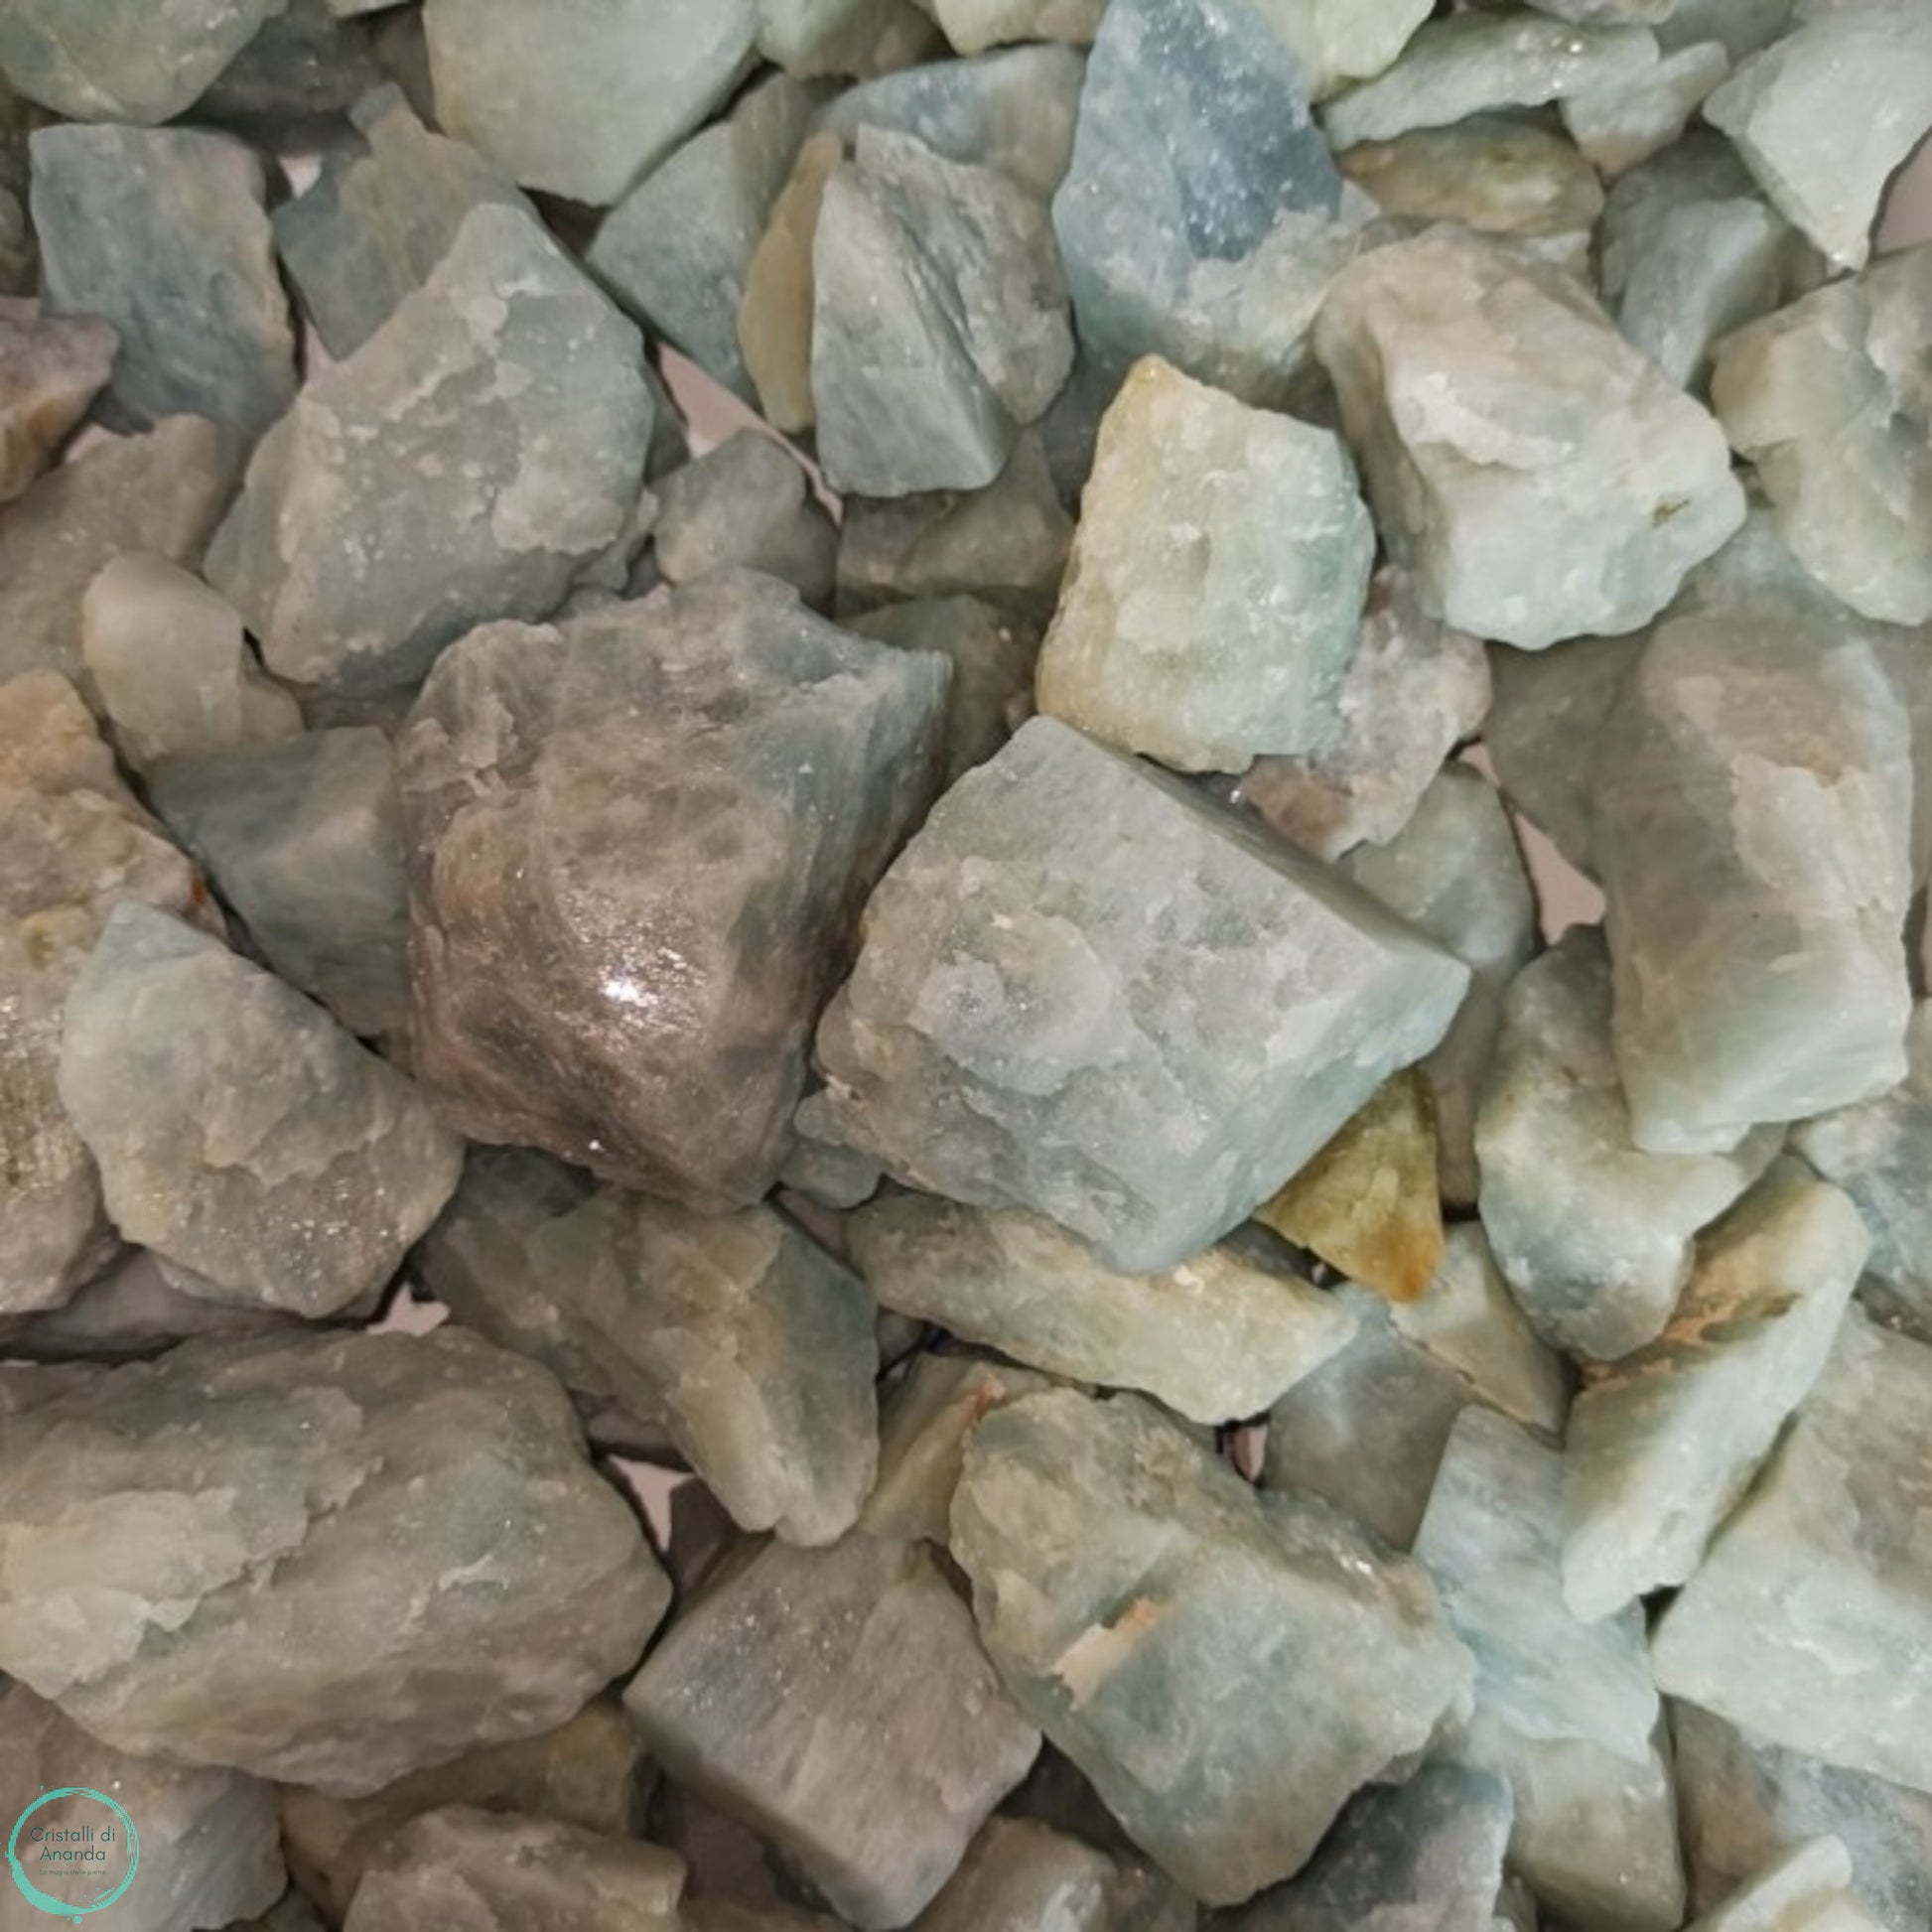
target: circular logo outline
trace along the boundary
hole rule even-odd
[[[88,1787],[66,1787],[43,1793],[26,1807],[14,1823],[6,1845],[6,1857],[16,1886],[34,1909],[53,1916],[73,1920],[103,1910],[124,1896],[137,1870],[139,1858],[139,1836],[131,1818],[122,1806],[103,1793]],[[127,1863],[123,1877],[113,1889],[88,1904],[55,1899],[42,1892],[26,1874],[16,1850],[22,1827],[35,1812],[54,1801],[78,1796],[103,1804],[118,1817],[126,1834]]]

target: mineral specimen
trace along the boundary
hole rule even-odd
[[[323,1011],[216,941],[146,905],[126,900],[111,913],[68,996],[59,1074],[61,1099],[98,1168],[107,1212],[122,1233],[203,1279],[210,1296],[325,1316],[387,1281],[410,1244],[429,1226],[458,1182],[461,1151],[407,1079],[363,1049]]]
[[[1193,1932],[1197,1908],[1172,1881],[1142,1867],[1122,1863],[1077,1839],[1031,1820],[995,1816],[976,1839],[950,1882],[916,1922],[913,1932],[1036,1932],[1048,1926],[1055,1932]]]
[[[576,569],[616,535],[637,500],[652,417],[636,334],[525,212],[488,205],[469,214],[444,260],[352,356],[307,382],[292,409],[257,446],[241,497],[208,553],[208,578],[240,609],[272,671],[289,678],[369,693],[417,682],[443,647],[484,617],[543,617],[562,597]]]
[[[909,0],[757,0],[759,21],[759,46],[765,59],[802,76],[832,73],[870,74],[894,71],[927,56],[939,44],[939,33],[930,18]]]
[[[1332,432],[1246,406],[1150,356],[1135,366],[1106,415],[1059,605],[1039,654],[1038,708],[1111,743],[1186,771],[1244,769],[1258,754],[1312,753],[1331,737],[1344,676],[1355,648],[1374,552],[1374,534],[1346,451]]]
[[[1630,75],[1580,88],[1561,102],[1562,121],[1584,155],[1607,179],[1613,179],[1673,145],[1704,101],[1729,70],[1729,59],[1721,43],[1693,43],[1663,55],[1655,66]]]
[[[666,582],[681,586],[713,570],[736,566],[764,573],[793,585],[807,604],[823,609],[832,598],[838,537],[829,516],[811,496],[808,480],[800,464],[772,439],[750,430],[737,432],[715,450],[665,477],[656,486],[659,509],[652,531],[656,564]]]
[[[975,55],[1006,42],[1063,41],[1083,44],[1092,42],[1108,0],[923,0],[923,4],[944,32],[947,42],[963,55]]]
[[[938,1893],[996,1803],[1021,1780],[1037,1749],[1038,1734],[1007,1698],[973,1635],[972,1620],[924,1549],[853,1535],[827,1551],[801,1551],[773,1542],[738,1572],[720,1580],[679,1616],[625,1692],[626,1707],[652,1752],[673,1776],[757,1827],[860,1932],[904,1925]]]
[[[1447,226],[1361,257],[1334,280],[1315,330],[1315,350],[1337,387],[1342,416],[1395,561],[1413,571],[1423,609],[1474,633],[1533,649],[1582,633],[1629,631],[1658,614],[1689,572],[1741,524],[1745,503],[1716,423],[1621,339],[1573,279]],[[1535,547],[1519,541],[1526,526],[1544,533]]]
[[[1349,82],[1373,77],[1391,66],[1429,14],[1428,0],[1256,0],[1257,8],[1273,30],[1285,40],[1300,65],[1311,99],[1324,99]]]
[[[1391,1553],[1323,1501],[1291,1493],[1260,1495],[1138,1397],[1098,1403],[1067,1390],[1026,1397],[991,1413],[970,1440],[952,1513],[952,1551],[973,1582],[975,1613],[988,1649],[1017,1700],[1087,1776],[1132,1837],[1188,1890],[1211,1903],[1234,1903],[1299,1869],[1350,1794],[1426,1743],[1467,1693],[1469,1665],[1421,1567]]]
[[[475,1746],[554,1728],[634,1658],[663,1610],[669,1589],[619,1494],[591,1472],[563,1393],[545,1372],[448,1328],[421,1337],[361,1334],[188,1343],[153,1363],[96,1372],[0,1423],[0,1665],[117,1749],[194,1764],[222,1764],[354,1797]]]
[[[771,204],[765,225],[745,266],[737,326],[739,356],[766,420],[778,431],[793,435],[810,429],[815,418],[811,390],[811,342],[813,299],[813,242],[826,182],[844,156],[838,136],[822,131],[811,136],[799,149],[789,177]]]
[[[119,337],[108,324],[93,318],[37,315],[9,301],[0,301],[0,504],[16,499],[49,466],[62,443],[85,413],[92,399],[108,380]]]
[[[1111,1268],[1134,1274],[1173,1268],[1233,1226],[1321,1146],[1389,1073],[1438,1043],[1466,985],[1467,971],[1358,894],[1181,788],[1049,719],[1036,719],[947,794],[873,895],[859,963],[820,1024],[816,1052],[829,1085],[800,1116],[811,1133],[867,1151],[906,1182],[976,1205],[1040,1211],[1087,1238]]]
[[[804,1045],[822,1001],[849,959],[856,910],[936,781],[947,673],[942,660],[854,638],[804,612],[792,590],[749,573],[728,572],[542,629],[499,623],[475,631],[437,666],[399,747],[412,879],[419,1069],[474,1138],[530,1145],[708,1209],[750,1204],[769,1189],[788,1147],[790,1112],[804,1085]]]
[[[1025,1213],[987,1213],[918,1195],[898,1194],[881,1199],[855,1213],[847,1227],[857,1266],[882,1304],[1063,1378],[1143,1390],[1193,1420],[1212,1423],[1256,1414],[1344,1345],[1354,1321],[1331,1298],[1285,1273],[1271,1273],[1228,1250],[1212,1249],[1171,1272],[1141,1276],[1116,1275],[1099,1265],[1079,1241],[1049,1221]]]
[[[176,1342],[206,1335],[248,1335],[300,1328],[304,1317],[289,1312],[208,1301],[203,1293],[189,1294],[174,1284],[184,1273],[143,1250],[130,1248],[74,1292],[62,1307],[5,1322],[5,1354],[24,1360],[46,1362],[134,1360],[159,1353]],[[369,1311],[366,1302],[345,1311],[345,1318]]]
[[[1852,1863],[1844,1844],[1833,1838],[1821,1838],[1799,1845],[1697,1921],[1693,1932],[1887,1932],[1851,1891]]]

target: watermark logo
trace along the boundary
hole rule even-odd
[[[15,1823],[5,1849],[14,1883],[32,1907],[52,1917],[75,1920],[112,1906],[126,1891],[134,1878],[139,1859],[139,1836],[128,1813],[107,1795],[87,1787],[67,1787],[44,1793],[27,1806]]]

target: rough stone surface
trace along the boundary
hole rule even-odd
[[[669,1592],[621,1497],[589,1469],[563,1393],[544,1371],[451,1329],[419,1337],[361,1334],[188,1343],[154,1363],[94,1372],[0,1423],[0,1665],[120,1750],[222,1765],[356,1796],[478,1745],[553,1729],[637,1655]]]
[[[673,1776],[750,1824],[776,1847],[860,1932],[904,1925],[938,1893],[996,1803],[1021,1780],[1038,1748],[1038,1733],[1006,1696],[974,1635],[971,1618],[925,1550],[853,1535],[829,1550],[807,1552],[774,1543],[700,1597],[675,1622],[625,1693],[625,1705],[653,1753]]]
[[[821,1023],[816,1051],[829,1086],[804,1109],[809,1132],[869,1152],[906,1182],[972,1204],[1042,1212],[1090,1240],[1110,1267],[1129,1273],[1172,1268],[1229,1229],[1321,1146],[1395,1068],[1436,1045],[1465,988],[1466,971],[1356,893],[1169,781],[1047,719],[1036,719],[947,794],[873,895],[860,961]],[[1160,853],[1154,877],[1140,855]]]
[[[1331,432],[1244,405],[1151,356],[1136,365],[1104,420],[1056,616],[1041,647],[1036,688],[1038,708],[1108,742],[1186,771],[1244,769],[1258,754],[1311,753],[1331,737],[1360,623],[1374,552],[1374,535],[1346,450]]]
[[[945,1889],[916,1921],[914,1932],[1035,1932],[1049,1926],[1056,1932],[1194,1932],[1197,1907],[1169,1878],[1142,1866],[1121,1863],[1073,1837],[1030,1819],[994,1817],[981,1832]]]
[[[808,478],[798,462],[771,438],[743,429],[708,454],[665,477],[655,488],[659,509],[652,533],[656,564],[665,581],[681,586],[713,570],[737,566],[764,573],[793,585],[808,604],[821,609],[831,602],[839,537],[829,517],[811,494]]]
[[[1354,1321],[1332,1298],[1284,1273],[1270,1273],[1227,1249],[1211,1249],[1173,1271],[1149,1276],[1118,1276],[1100,1266],[1078,1240],[1050,1222],[1027,1213],[987,1213],[918,1195],[900,1193],[859,1209],[846,1229],[859,1270],[884,1305],[1063,1378],[1146,1391],[1192,1420],[1213,1423],[1256,1414],[1345,1344]]]
[[[767,60],[803,77],[830,73],[867,75],[893,72],[940,51],[940,37],[933,21],[910,0],[757,0],[759,18],[759,49]]]
[[[637,335],[526,213],[503,206],[472,211],[442,263],[353,355],[307,382],[293,408],[256,448],[242,496],[209,550],[208,577],[241,611],[271,669],[283,677],[370,693],[416,682],[445,645],[483,618],[542,617],[560,600],[577,568],[613,539],[636,503],[652,417]]]
[[[766,421],[788,436],[810,430],[815,418],[811,387],[811,345],[814,291],[813,242],[826,183],[843,158],[843,147],[837,135],[821,130],[801,145],[786,181],[772,202],[764,225],[745,267],[736,331],[740,359]]]
[[[407,1079],[363,1049],[327,1015],[275,978],[163,912],[129,900],[110,915],[68,996],[59,1072],[62,1102],[98,1166],[107,1213],[124,1235],[205,1280],[209,1296],[324,1316],[385,1283],[457,1185],[462,1151]]]
[[[1585,86],[1563,99],[1560,112],[1564,125],[1589,163],[1609,181],[1668,148],[1680,138],[1703,102],[1729,71],[1729,60],[1722,43],[1696,43],[1663,54],[1654,67],[1631,75]]]
[[[1315,329],[1315,349],[1337,386],[1344,428],[1359,458],[1393,559],[1413,571],[1422,607],[1452,624],[1490,638],[1536,649],[1581,633],[1629,631],[1658,614],[1689,572],[1741,524],[1745,502],[1716,423],[1620,338],[1574,280],[1469,234],[1444,227],[1362,257],[1335,279]],[[1541,532],[1534,547],[1520,541],[1526,527]]]
[[[1322,100],[1352,82],[1372,77],[1390,68],[1431,10],[1425,0],[1255,0],[1257,10],[1286,42],[1300,65],[1311,98]]]
[[[109,324],[94,318],[43,315],[24,305],[0,299],[0,504],[14,500],[50,466],[58,450],[109,378],[119,337]]]
[[[1694,1932],[1887,1932],[1851,1891],[1852,1864],[1846,1847],[1835,1838],[1819,1838],[1796,1847],[1752,1878],[1698,1921]]]
[[[1209,1903],[1235,1903],[1300,1867],[1353,1791],[1423,1745],[1467,1693],[1469,1664],[1421,1566],[1394,1555],[1326,1503],[1308,1496],[1259,1494],[1138,1397],[1097,1403],[1067,1390],[1026,1397],[990,1414],[971,1439],[952,1511],[953,1553],[971,1579],[981,1635],[1017,1700],[1087,1776],[1128,1833],[1176,1880]]]
[[[788,1117],[804,1084],[804,1044],[827,992],[849,960],[857,908],[936,781],[947,670],[937,659],[856,639],[806,613],[789,589],[748,573],[727,573],[544,629],[492,624],[473,633],[437,667],[402,738],[400,773],[412,879],[419,1067],[474,1138],[538,1146],[610,1175],[712,1208],[750,1204],[768,1189],[788,1148]]]
[[[310,143],[331,144],[341,136],[343,120],[366,94],[389,83],[388,69],[377,57],[375,34],[329,0],[288,0],[282,10],[271,15],[196,105],[194,119],[227,129],[270,153],[300,153]],[[420,45],[420,20],[413,23]]]
[[[1104,13],[1108,0],[922,0],[925,7],[942,30],[948,44],[962,55],[976,55],[1005,43],[1057,41],[1078,44],[1091,43]]]
[[[1636,1146],[1611,1047],[1611,976],[1599,932],[1579,927],[1522,971],[1510,985],[1476,1127],[1482,1216],[1499,1264],[1533,1324],[1552,1344],[1599,1361],[1620,1359],[1661,1334],[1692,1272],[1694,1237],[1727,1209],[1774,1159],[1781,1137],[1775,1128],[1757,1129],[1730,1150],[1702,1154],[1652,1154]]]

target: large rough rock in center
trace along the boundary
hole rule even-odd
[[[804,1041],[849,955],[858,905],[937,784],[948,671],[944,659],[861,640],[811,616],[790,589],[750,573],[727,572],[544,628],[487,624],[449,652],[428,683],[401,742],[399,770],[412,881],[419,1069],[472,1139],[541,1147],[610,1177],[713,1210],[750,1204],[770,1188],[789,1146],[789,1116],[804,1085]]]

